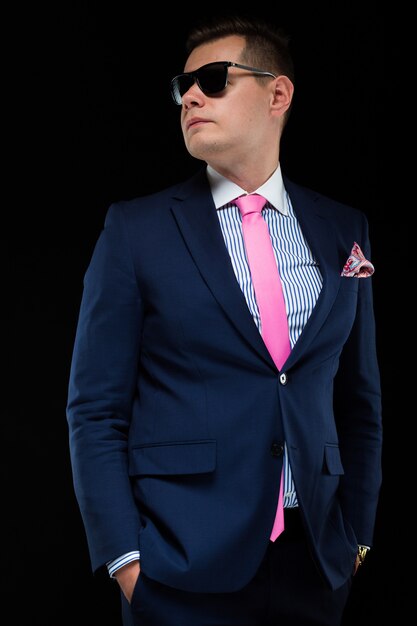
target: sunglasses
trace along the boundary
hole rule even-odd
[[[171,80],[171,92],[174,102],[178,105],[182,105],[182,97],[192,86],[196,82],[201,91],[208,96],[216,95],[222,92],[226,87],[228,83],[228,71],[229,67],[234,67],[249,71],[258,75],[276,78],[276,75],[270,72],[260,70],[256,68],[229,61],[219,61],[206,64],[192,72],[183,73],[176,76]]]

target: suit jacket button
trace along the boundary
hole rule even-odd
[[[286,385],[288,381],[288,378],[286,373],[281,373],[279,377],[280,382],[282,385]]]
[[[271,446],[271,453],[273,457],[278,457],[282,456],[284,449],[283,445],[280,444],[276,442],[273,442]]]

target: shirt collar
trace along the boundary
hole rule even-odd
[[[216,209],[220,208],[227,204],[231,203],[238,196],[246,194],[247,192],[231,181],[220,174],[209,165],[207,165],[207,175]],[[279,164],[271,177],[253,193],[258,193],[264,196],[270,204],[283,214],[288,216],[288,210],[286,196],[280,165]]]

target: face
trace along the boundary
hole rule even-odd
[[[267,76],[258,81],[251,72],[232,67],[228,71],[228,85],[222,92],[213,96],[206,96],[195,82],[183,96],[181,112],[181,125],[186,147],[192,156],[205,161],[220,171],[233,163],[246,163],[251,159],[255,164],[261,154],[264,160],[270,148],[277,158],[280,122],[275,110],[276,79]],[[204,65],[216,61],[227,61],[242,62],[241,56],[245,43],[244,38],[237,36],[231,36],[200,46],[192,51],[185,64],[184,72],[194,71]],[[258,68],[264,70],[269,68]]]

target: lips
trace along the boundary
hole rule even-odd
[[[195,126],[200,124],[207,123],[209,120],[201,118],[191,118],[191,119],[187,121],[186,126],[187,130]]]

